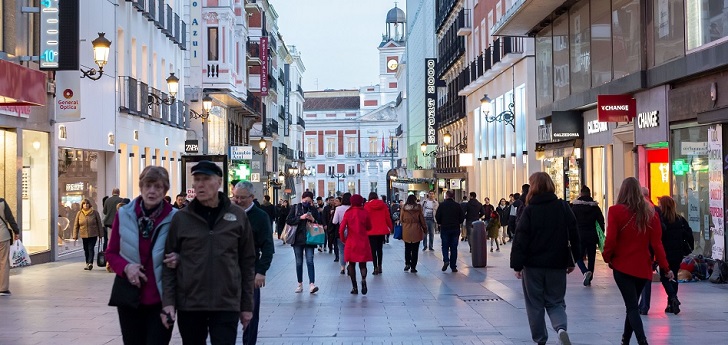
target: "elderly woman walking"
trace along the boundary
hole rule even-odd
[[[355,263],[359,266],[362,278],[361,287],[362,294],[366,295],[368,291],[366,281],[367,270],[366,263],[372,260],[372,253],[369,240],[368,232],[371,230],[372,226],[368,213],[363,207],[364,203],[364,199],[361,195],[355,194],[351,198],[351,207],[346,212],[340,225],[339,230],[340,237],[345,246],[344,258],[348,263],[348,274],[351,278],[352,286],[351,294],[358,294]]]
[[[172,217],[177,211],[171,204],[162,201],[170,187],[168,173],[162,166],[147,166],[139,176],[140,195],[128,204],[119,208],[112,226],[109,244],[106,252],[108,263],[116,274],[110,305],[117,307],[121,331],[124,344],[168,344],[173,330],[164,326],[160,317],[162,309],[162,268],[164,264],[173,265],[176,259],[166,258],[164,252],[165,242]],[[138,293],[138,300],[124,300],[128,295],[120,294],[122,284]]]
[[[103,235],[104,227],[99,212],[93,208],[89,199],[84,199],[81,204],[81,209],[76,215],[74,223],[74,241],[81,237],[85,256],[85,265],[84,270],[92,270],[95,253],[95,248],[97,241]]]

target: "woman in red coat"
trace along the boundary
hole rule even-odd
[[[637,339],[639,345],[647,345],[647,341],[638,309],[638,298],[645,285],[652,277],[652,267],[653,257],[649,250],[652,249],[662,272],[667,272],[666,277],[670,280],[674,280],[674,273],[670,271],[661,239],[662,235],[662,228],[659,216],[651,205],[643,197],[639,181],[632,176],[623,181],[617,199],[617,203],[609,208],[606,237],[603,255],[604,260],[613,270],[614,279],[622,295],[626,309],[626,318],[622,338],[622,344],[629,344],[633,331]]]
[[[363,209],[364,199],[361,195],[356,194],[351,197],[351,206],[345,213],[339,228],[340,237],[341,241],[345,244],[344,259],[348,264],[348,273],[351,279],[353,288],[350,294],[358,294],[358,288],[357,288],[355,263],[358,263],[360,269],[362,280],[362,294],[367,295],[366,275],[367,273],[366,263],[372,260],[372,254],[368,236],[371,227],[371,223],[367,211]]]
[[[385,238],[393,229],[393,225],[389,208],[383,201],[379,199],[376,192],[371,192],[369,195],[369,200],[364,206],[364,208],[368,213],[372,226],[371,230],[368,234],[372,253],[372,257],[374,266],[373,275],[382,274],[382,263],[383,245]]]

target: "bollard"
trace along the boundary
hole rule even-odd
[[[487,267],[487,252],[486,247],[487,237],[485,221],[476,221],[472,223],[472,228],[471,232],[468,236],[468,240],[471,248],[472,267]]]

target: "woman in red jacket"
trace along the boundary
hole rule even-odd
[[[610,207],[608,213],[607,232],[603,255],[603,259],[612,268],[615,281],[622,295],[626,308],[626,317],[622,339],[622,344],[628,344],[634,331],[638,344],[644,345],[648,344],[638,309],[638,298],[646,282],[652,278],[652,256],[649,249],[652,248],[661,270],[669,273],[665,276],[671,281],[675,278],[669,267],[661,240],[662,229],[659,217],[652,206],[646,202],[642,194],[639,181],[632,176],[623,181],[618,197],[616,205]]]
[[[350,294],[358,294],[355,264],[358,263],[360,269],[362,280],[362,294],[367,295],[366,275],[367,273],[366,263],[372,260],[372,253],[368,237],[368,233],[371,228],[371,223],[367,211],[363,208],[364,198],[360,195],[356,194],[351,197],[351,206],[345,213],[339,228],[340,239],[345,244],[344,255],[344,259],[348,264],[348,273],[351,279],[353,288]]]
[[[374,266],[373,275],[382,274],[382,263],[383,245],[386,236],[392,231],[393,227],[390,211],[388,206],[383,201],[379,199],[376,192],[371,192],[369,195],[369,200],[364,206],[364,208],[368,213],[372,226],[371,230],[369,233],[369,238]]]

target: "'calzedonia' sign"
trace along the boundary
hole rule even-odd
[[[597,103],[598,119],[601,122],[630,122],[636,115],[636,100],[630,95],[598,95]]]
[[[436,66],[436,58],[425,58],[426,74],[426,91],[425,95],[426,105],[426,126],[425,141],[427,145],[437,145],[436,118],[436,72],[435,68]]]

